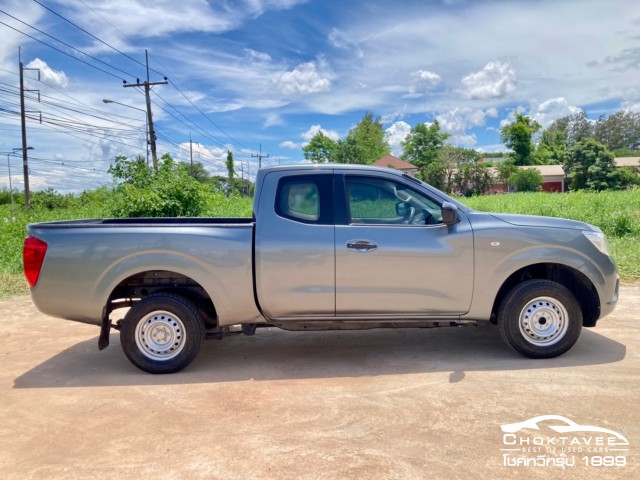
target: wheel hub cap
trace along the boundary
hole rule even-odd
[[[185,345],[185,329],[183,323],[178,317],[171,313],[166,311],[155,311],[145,316],[137,325],[135,337],[137,346],[144,355],[149,358],[155,360],[165,360],[170,359],[178,355]]]
[[[548,297],[539,297],[532,300],[525,305],[520,314],[519,321],[519,327],[523,336],[529,343],[540,346],[547,346],[555,344],[563,338],[567,331],[568,327],[568,314],[563,304],[556,299]]]

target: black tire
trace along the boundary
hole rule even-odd
[[[184,368],[194,360],[199,352],[205,337],[204,322],[192,302],[178,295],[163,293],[148,296],[132,307],[125,317],[120,330],[120,335],[123,351],[132,364],[146,372],[155,374],[174,373]]]
[[[518,285],[509,292],[501,303],[498,313],[498,325],[502,339],[516,351],[530,358],[552,358],[563,354],[575,344],[581,332],[583,319],[580,306],[572,292],[561,284],[547,280],[530,280]]]

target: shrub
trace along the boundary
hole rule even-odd
[[[125,157],[116,157],[116,164],[109,170],[116,179],[121,181],[120,185],[116,187],[111,209],[111,214],[116,217],[170,217],[199,216],[206,205],[206,187],[189,175],[188,166],[176,164],[167,153],[161,159],[157,173],[138,160],[129,160]]]
[[[528,168],[526,169],[520,169],[509,177],[508,183],[514,187],[517,192],[535,192],[539,191],[544,179],[540,172],[534,168]]]

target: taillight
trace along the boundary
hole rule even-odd
[[[37,284],[42,265],[47,251],[47,244],[39,239],[31,237],[27,237],[24,242],[23,255],[24,272],[28,283],[32,289]]]

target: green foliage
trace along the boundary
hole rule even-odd
[[[480,155],[474,150],[466,149],[445,144],[438,149],[436,160],[429,165],[424,171],[422,176],[424,180],[442,190],[451,193],[454,187],[454,178],[456,173],[465,165],[475,163]]]
[[[111,209],[111,214],[116,217],[170,217],[197,216],[202,212],[205,202],[206,187],[198,182],[189,175],[188,164],[176,164],[169,155],[165,154],[158,163],[158,172],[154,173],[145,163],[135,160],[129,160],[124,157],[117,157],[115,164],[108,170],[120,184],[116,187]]]
[[[434,122],[428,126],[424,123],[420,123],[413,127],[403,143],[403,150],[402,159],[416,165],[424,178],[426,178],[426,168],[431,164],[437,160],[439,151],[444,147],[446,139],[450,137],[448,133],[442,132],[438,121],[434,119]]]
[[[472,162],[468,162],[461,165],[455,173],[453,177],[453,182],[454,188],[458,193],[467,197],[484,194],[490,190],[495,184],[495,179],[488,167],[484,164]]]
[[[542,133],[540,141],[534,154],[534,164],[565,164],[567,157],[567,141],[566,132],[564,131],[545,130]]]
[[[210,181],[210,177],[209,173],[205,168],[201,162],[196,161],[192,163],[190,162],[180,162],[179,165],[184,169],[188,171],[190,176],[200,183],[207,183]]]
[[[531,119],[531,117],[516,113],[516,120],[513,122],[504,126],[500,130],[501,136],[501,140],[507,147],[513,151],[512,157],[516,165],[529,165],[533,163],[534,159],[532,155],[534,148],[532,141],[532,136],[542,127],[539,123]]]
[[[235,174],[234,168],[233,153],[229,150],[228,150],[225,164],[228,172],[228,176],[230,183],[233,183],[233,179]]]
[[[620,187],[620,178],[615,169],[613,153],[612,155],[605,146],[595,140],[588,138],[577,143],[570,149],[567,162],[564,167],[565,171],[571,180],[571,189],[576,190],[587,189],[599,191],[611,188],[615,189]]]
[[[33,192],[31,195],[30,202],[31,208],[38,209],[55,210],[53,209],[67,208],[70,204],[72,196],[70,195],[64,195],[57,192],[52,188],[50,187],[44,190]]]
[[[535,168],[528,168],[526,169],[519,169],[509,177],[509,184],[513,186],[517,192],[535,192],[539,191],[544,179],[541,173]]]
[[[623,150],[632,151],[640,149],[640,113],[628,111],[619,111],[608,116],[601,115],[595,124],[593,136],[596,140],[603,144],[610,150],[622,149]]]
[[[519,167],[514,164],[512,160],[507,160],[509,161],[499,162],[496,167],[498,174],[498,178],[499,182],[507,186],[507,188],[511,185],[510,180],[515,173],[519,171]]]
[[[318,131],[311,140],[308,145],[304,146],[303,149],[304,158],[313,163],[326,163],[331,161],[335,156],[337,148],[337,142],[325,135],[322,131]]]
[[[373,113],[367,112],[361,121],[353,128],[349,132],[345,140],[337,142],[334,156],[334,160],[338,163],[372,164],[391,151],[389,146],[385,139],[385,134],[380,117],[374,118]]]

